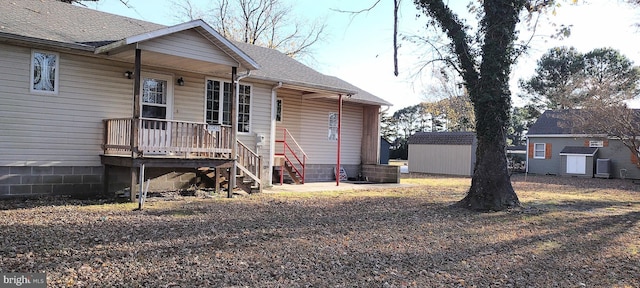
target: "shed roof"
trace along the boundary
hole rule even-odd
[[[569,154],[588,155],[595,155],[595,154],[598,150],[598,148],[596,147],[574,146],[565,146],[561,152],[560,151],[560,155],[565,154]]]
[[[439,145],[472,145],[476,138],[475,132],[418,132],[408,138],[408,144],[416,144]]]

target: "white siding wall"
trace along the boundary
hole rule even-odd
[[[122,77],[126,66],[122,66],[102,60],[60,53],[59,66],[59,93],[55,95],[29,93],[30,78],[29,74],[31,49],[0,44],[0,166],[99,166],[102,140],[103,136],[102,119],[131,116],[132,99],[131,92],[133,81]]]
[[[431,173],[435,174],[458,175],[470,176],[471,172],[472,150],[470,145],[427,145],[409,144],[408,167],[410,172]]]
[[[280,140],[283,138],[284,128],[286,128],[293,136],[298,141],[300,141],[301,129],[301,125],[300,121],[302,113],[302,109],[299,108],[302,106],[302,99],[300,94],[289,90],[282,89],[277,91],[277,97],[283,100],[282,115],[282,120],[280,123],[276,123],[276,140]],[[276,153],[282,152],[282,145],[276,144]],[[304,146],[303,149],[307,149]]]
[[[269,161],[270,126],[271,122],[271,87],[263,84],[254,84],[242,81],[240,83],[245,85],[248,84],[252,86],[251,119],[251,133],[239,133],[237,138],[251,149],[260,154],[263,158],[263,166],[267,166]],[[261,134],[265,136],[265,140],[261,146],[257,146],[256,135]]]
[[[184,86],[174,85],[174,100],[173,115],[174,120],[198,122],[205,122],[205,112],[204,108],[205,102],[206,85],[204,76],[196,74],[182,74],[176,71],[174,81],[181,76],[186,84]]]
[[[301,116],[301,125],[300,144],[309,156],[308,164],[335,164],[337,155],[337,142],[328,140],[329,112],[338,112],[338,101],[315,99],[303,100],[300,109],[303,112]],[[362,135],[362,107],[345,102],[343,106],[342,127],[341,164],[345,165],[352,164],[359,165],[361,162],[360,152]]]
[[[329,112],[338,112],[338,101],[325,99],[304,99],[298,94],[286,90],[278,91],[278,97],[283,99],[283,122],[277,123],[276,140],[282,139],[282,129],[287,128],[309,156],[308,164],[335,164],[337,155],[337,142],[328,140]],[[361,165],[361,146],[363,122],[362,118],[363,110],[361,106],[343,101],[341,164],[346,165]],[[281,147],[276,144],[276,152],[282,151]]]
[[[172,34],[140,43],[139,47],[144,50],[152,51],[172,55],[209,62],[233,66],[237,66],[237,62],[220,50],[215,48],[213,44],[198,33],[192,30]]]
[[[55,95],[29,93],[29,76],[31,49],[0,44],[0,137],[0,166],[100,166],[101,145],[103,140],[103,119],[127,117],[131,117],[134,80],[125,78],[123,72],[131,69],[129,64],[100,59],[60,53],[59,70],[59,93]],[[163,70],[144,67],[142,71],[171,75],[174,82],[180,76],[185,80],[185,86],[174,85],[173,119],[185,121],[204,122],[205,76],[197,74]],[[260,111],[269,108],[270,90],[263,87],[255,87],[252,125],[268,137],[268,121],[270,111]],[[241,140],[250,140],[248,144],[255,145],[254,137],[246,137]]]

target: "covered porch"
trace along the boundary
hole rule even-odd
[[[238,123],[238,87],[240,79],[251,71],[260,68],[256,62],[200,20],[190,22],[127,38],[97,48],[95,53],[133,65],[123,73],[124,77],[132,80],[131,114],[113,118],[103,119],[103,139],[101,161],[105,168],[105,194],[110,194],[110,175],[112,171],[128,170],[131,202],[136,200],[135,194],[143,195],[142,183],[148,180],[145,176],[145,169],[160,168],[166,171],[190,169],[198,177],[210,178],[208,183],[215,182],[216,188],[221,184],[221,174],[227,173],[226,179],[230,196],[234,187],[249,186],[248,190],[261,189],[260,176],[261,157],[237,139]],[[221,104],[223,92],[217,87],[208,87],[208,79],[220,79],[215,83],[224,83],[224,102],[229,108],[222,117],[222,108],[209,107],[214,100]],[[240,180],[236,183],[236,175],[249,180]],[[245,74],[239,74],[238,69],[246,70]]]

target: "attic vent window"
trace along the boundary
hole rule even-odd
[[[30,88],[31,92],[35,92],[55,94],[58,92],[58,80],[59,54],[52,52],[37,51],[32,51],[31,71],[31,83]]]
[[[604,142],[602,141],[589,141],[589,147],[604,147]]]

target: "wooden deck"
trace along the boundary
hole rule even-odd
[[[214,159],[231,159],[231,127],[220,125],[210,125],[206,123],[144,118],[138,119],[126,118],[104,120],[104,155],[129,155],[134,158],[141,157],[193,158]]]
[[[225,176],[227,180],[233,177],[240,179],[240,183],[232,182],[246,191],[262,190],[261,177],[262,158],[238,140],[235,144],[237,152],[233,158],[232,131],[230,126],[214,125],[209,125],[205,123],[143,118],[139,119],[129,118],[103,120],[105,133],[103,146],[104,152],[100,156],[105,169],[105,194],[109,191],[110,170],[114,167],[126,167],[130,169],[130,187],[134,187],[143,181],[145,168],[193,169],[201,175],[211,178],[215,183],[216,189],[220,187],[221,175],[227,171],[236,171],[232,174]],[[131,192],[131,201],[135,201],[135,196]]]

